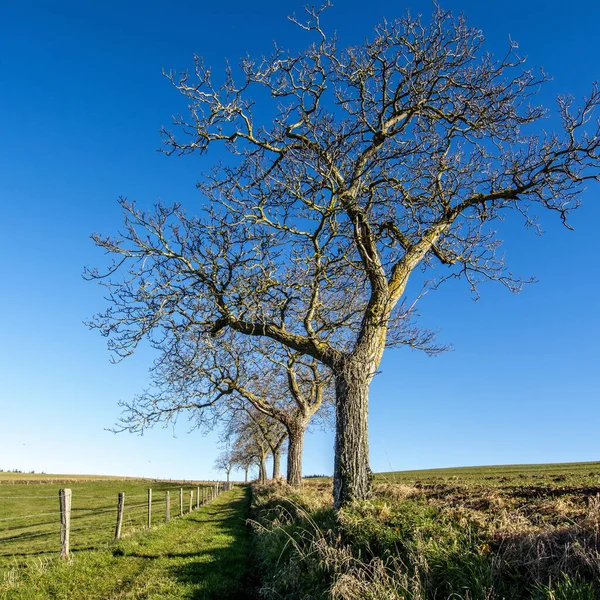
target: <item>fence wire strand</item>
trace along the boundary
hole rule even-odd
[[[36,517],[49,516],[60,514],[59,510],[49,513],[38,513],[29,515],[25,515],[13,517],[4,518],[0,519],[0,522],[4,522],[17,520]]]

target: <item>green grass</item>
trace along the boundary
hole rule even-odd
[[[148,531],[137,533],[101,550],[81,550],[74,553],[71,561],[33,561],[25,568],[10,570],[0,586],[1,600],[26,599],[38,600],[51,598],[59,600],[98,599],[176,599],[242,599],[246,597],[245,584],[248,535],[245,523],[248,506],[247,492],[243,487],[223,494],[213,502],[179,519],[161,524]]]
[[[105,547],[112,542],[115,530],[117,498],[119,492],[125,492],[125,508],[122,531],[123,535],[130,535],[147,527],[147,490],[150,486],[153,490],[152,505],[153,523],[157,524],[165,520],[166,511],[165,492],[170,492],[170,514],[173,518],[179,515],[179,489],[184,488],[184,511],[189,512],[190,489],[194,491],[194,506],[197,486],[188,484],[175,485],[171,482],[161,482],[145,480],[107,478],[103,479],[90,479],[72,476],[57,483],[56,476],[47,476],[48,479],[27,485],[2,482],[0,486],[0,575],[8,568],[13,568],[33,559],[44,560],[58,555],[60,548],[60,521],[58,492],[63,486],[72,489],[71,546],[74,552]],[[19,481],[27,480],[28,475],[24,473]]]
[[[551,481],[553,477],[558,477],[561,482],[567,480],[575,482],[579,479],[595,478],[600,484],[600,462],[582,462],[574,463],[531,464],[513,465],[500,465],[446,468],[376,473],[374,478],[378,481],[383,480],[397,482],[411,482],[435,479],[440,480],[456,479],[465,482],[492,482],[496,480],[503,480],[499,483],[505,483],[507,479],[547,479]]]

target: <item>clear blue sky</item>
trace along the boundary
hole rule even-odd
[[[88,237],[93,232],[114,233],[122,222],[116,199],[120,194],[147,204],[155,200],[200,202],[194,184],[206,164],[195,157],[168,158],[158,152],[159,130],[182,105],[179,96],[161,76],[161,70],[190,68],[196,52],[218,71],[224,59],[269,52],[273,38],[295,47],[300,43],[296,29],[284,19],[304,3],[275,1],[185,2],[25,2],[0,3],[0,122],[3,142],[0,147],[0,468],[69,473],[98,473],[183,478],[216,477],[211,465],[217,452],[213,437],[191,433],[183,420],[173,429],[151,431],[143,437],[105,432],[119,416],[118,399],[128,399],[145,386],[151,355],[144,351],[116,366],[110,363],[104,340],[81,323],[104,306],[101,288],[80,278],[84,265],[98,265],[103,259]],[[405,349],[387,353],[371,391],[371,462],[374,471],[459,465],[600,460],[600,443],[597,432],[600,415],[597,225],[600,219],[600,186],[590,186],[580,211],[573,217],[574,232],[565,231],[554,220],[543,220],[547,235],[539,237],[509,223],[503,233],[509,265],[519,274],[536,276],[539,282],[515,296],[493,284],[483,285],[481,301],[474,303],[464,285],[452,284],[427,297],[421,305],[425,323],[441,330],[440,340],[453,344],[453,351],[434,360]],[[600,48],[597,43],[600,3],[589,0],[568,4],[552,0],[490,2],[450,0],[442,6],[465,14],[487,37],[489,50],[501,54],[510,34],[533,66],[541,65],[555,78],[540,98],[551,107],[556,93],[586,94],[600,74]],[[414,0],[407,2],[338,0],[325,18],[325,27],[337,29],[342,44],[360,42],[383,16],[393,19],[406,11],[431,13],[431,3]],[[304,473],[331,473],[333,457],[333,433],[314,433],[307,442]]]

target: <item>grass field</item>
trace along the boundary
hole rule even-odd
[[[116,543],[97,550],[80,550],[68,561],[37,559],[24,568],[9,569],[0,585],[0,600],[89,600],[143,599],[162,600],[189,600],[245,599],[248,591],[247,580],[248,531],[246,525],[248,494],[243,487],[224,493],[211,503],[181,518],[129,536]]]
[[[257,491],[255,509],[258,556],[262,566],[266,598],[325,598],[351,600],[433,599],[474,600],[592,600],[600,598],[600,463],[565,464],[496,466],[383,473],[375,475],[372,497],[334,513],[331,507],[331,480],[325,479],[310,480],[300,493],[278,486],[268,486]]]
[[[505,483],[508,479],[544,481],[546,483],[555,483],[558,476],[558,481],[564,481],[566,477],[573,483],[580,480],[590,481],[595,478],[600,485],[600,462],[582,462],[574,463],[533,464],[463,467],[376,473],[375,477],[377,481],[385,480],[399,482],[411,482],[434,479],[438,480],[459,479],[463,481],[478,481],[482,482],[497,480],[501,483]]]
[[[117,497],[119,492],[125,492],[125,505],[122,534],[126,536],[147,528],[147,488],[152,487],[152,509],[153,523],[159,523],[165,520],[166,514],[165,492],[169,490],[171,518],[179,515],[179,490],[184,488],[184,511],[189,512],[190,490],[194,493],[194,507],[196,503],[197,486],[185,483],[113,478],[99,478],[95,476],[66,476],[48,475],[28,485],[30,474],[22,474],[18,477],[11,473],[0,484],[0,571],[17,567],[34,559],[38,560],[56,556],[60,550],[60,522],[58,490],[68,486],[72,491],[71,536],[71,549],[75,552],[105,547],[111,543],[115,532]],[[208,496],[208,487],[202,486],[205,490]]]
[[[16,481],[0,480],[0,600],[27,599],[235,599],[250,598],[254,580],[263,599],[393,600],[593,600],[600,597],[600,463],[584,463],[472,467],[375,474],[372,497],[335,512],[331,506],[331,478],[310,478],[299,493],[280,483],[255,487],[252,517],[254,536],[251,554],[246,523],[249,498],[244,488],[237,488],[196,511],[165,524],[164,491],[171,490],[171,516],[179,515],[179,487],[186,489],[184,509],[188,511],[190,483],[70,476],[48,476],[44,483],[25,483],[28,473]],[[72,560],[58,561],[58,489],[67,484],[73,491]],[[125,491],[124,539],[113,544],[117,494]],[[153,487],[153,528],[146,529],[146,489]]]

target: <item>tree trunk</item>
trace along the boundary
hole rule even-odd
[[[274,481],[277,481],[280,477],[280,470],[281,454],[281,450],[282,449],[278,448],[272,452],[273,457],[273,467],[272,476]]]
[[[368,436],[368,410],[369,388],[375,369],[369,367],[368,362],[355,360],[346,362],[336,375],[336,427],[334,473],[334,507],[337,509],[355,499],[366,499],[370,492],[369,441]]]
[[[290,486],[298,488],[302,483],[302,460],[306,423],[300,422],[287,426],[288,434],[287,476],[287,482]]]
[[[264,484],[267,480],[266,459],[266,455],[262,455],[260,459],[259,472],[259,482]]]
[[[227,473],[227,481],[229,484],[230,478],[230,470],[228,470]]]
[[[245,469],[245,483],[248,483],[248,472],[249,468],[247,466]]]

